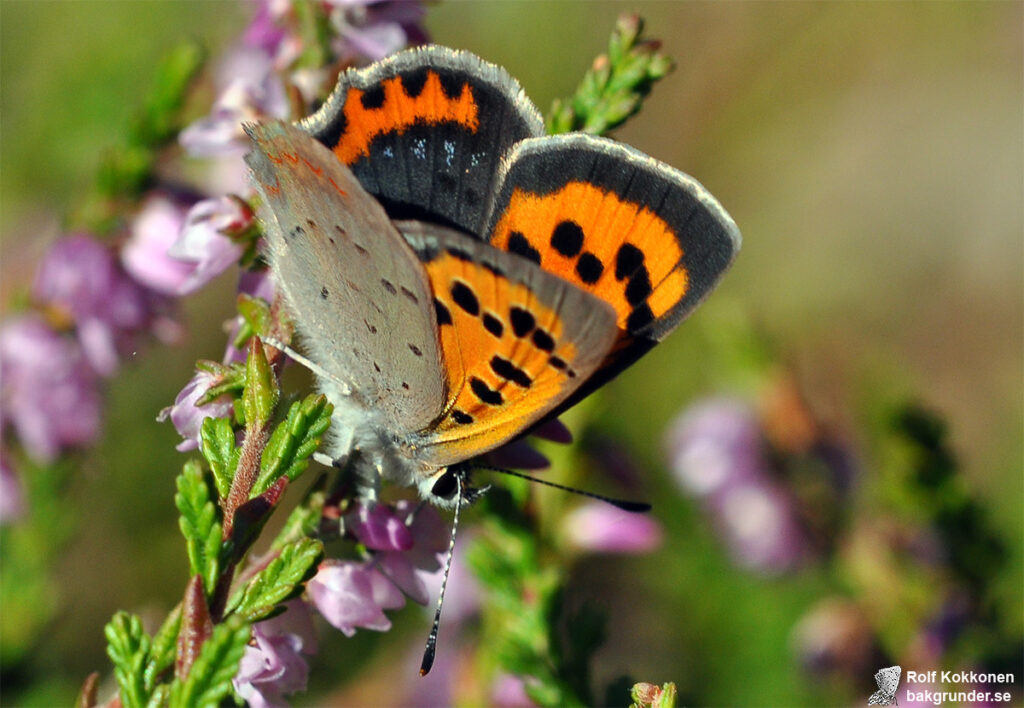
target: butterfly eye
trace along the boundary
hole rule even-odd
[[[457,488],[455,471],[448,469],[439,477],[432,487],[431,492],[434,496],[444,499],[448,499],[452,497]]]

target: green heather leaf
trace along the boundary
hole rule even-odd
[[[637,112],[656,81],[664,77],[674,67],[671,59],[658,51],[659,44],[642,37],[643,23],[637,16],[623,15],[617,22],[611,37],[607,54],[599,56],[585,75],[572,98],[555,102],[547,120],[547,131],[552,134],[580,130],[597,135],[603,135],[617,127]]]
[[[326,496],[325,491],[317,490],[312,493],[299,505],[291,512],[282,529],[271,545],[271,550],[278,551],[301,538],[313,536],[320,521]]]
[[[154,690],[158,679],[163,672],[173,666],[176,656],[176,650],[177,640],[181,623],[181,605],[179,604],[168,616],[161,627],[153,637],[152,644],[144,673],[145,687],[150,691]]]
[[[175,137],[181,128],[179,113],[186,100],[191,83],[203,66],[206,54],[202,46],[196,41],[186,41],[173,48],[164,58],[158,68],[153,87],[146,99],[142,113],[132,130],[132,140],[145,145],[158,147]]]
[[[252,497],[261,494],[282,476],[287,476],[291,482],[304,471],[308,464],[308,459],[316,450],[329,426],[333,407],[323,395],[309,395],[303,401],[293,403],[284,422],[278,425],[267,444],[262,457],[260,474],[253,488]]]
[[[126,708],[141,708],[146,705],[149,696],[144,679],[144,667],[149,654],[151,642],[142,625],[141,620],[138,616],[119,611],[103,629],[107,640],[107,653],[114,666],[114,674],[118,685],[122,705]]]
[[[157,686],[154,690],[147,705],[147,708],[160,708],[169,705],[171,686],[168,682]]]
[[[304,582],[314,575],[318,564],[323,556],[323,545],[319,540],[304,538],[292,545],[284,547],[279,555],[249,581],[229,602],[229,606],[235,614],[240,615],[250,622],[256,621],[269,615],[278,604],[297,595],[302,592]]]
[[[219,509],[214,502],[209,485],[198,463],[190,460],[184,467],[177,479],[178,492],[175,496],[175,503],[180,513],[179,525],[186,542],[191,575],[201,575],[207,596],[213,592],[219,576],[222,529]]]
[[[230,421],[223,418],[206,418],[203,422],[201,428],[201,450],[211,469],[218,493],[220,498],[227,498],[237,467],[240,451],[236,446],[234,430]]]
[[[237,304],[238,310],[246,324],[250,335],[254,334],[265,335],[269,329],[272,319],[269,305],[263,299],[252,296],[242,292],[238,297]],[[236,347],[239,344],[236,339]]]
[[[247,425],[263,426],[270,420],[279,395],[278,385],[262,344],[259,339],[252,339],[246,363],[246,382],[242,397],[242,404]]]
[[[216,706],[232,692],[232,679],[237,672],[238,666],[250,636],[250,626],[237,618],[233,618],[214,628],[213,633],[203,645],[185,681],[175,679],[171,687],[170,706]]]

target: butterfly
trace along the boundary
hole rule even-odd
[[[888,706],[894,703],[898,704],[896,696],[901,675],[901,667],[897,665],[881,669],[875,673],[874,677],[879,690],[875,692],[869,697],[868,705],[879,705]]]
[[[715,286],[741,246],[738,228],[714,198],[694,179],[619,142],[580,133],[545,137],[541,115],[508,72],[466,52],[429,45],[401,52],[363,69],[343,71],[334,92],[316,113],[295,125],[275,122],[246,126],[253,147],[246,160],[265,207],[262,215],[273,274],[325,395],[334,404],[332,457],[356,454],[362,497],[375,500],[382,480],[417,488],[422,498],[451,508],[460,484],[453,475],[469,460],[510,442],[594,391],[667,336]]]

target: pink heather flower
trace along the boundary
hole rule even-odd
[[[243,122],[261,120],[267,118],[288,118],[289,106],[284,85],[274,68],[273,60],[262,50],[250,47],[238,49],[230,53],[222,60],[218,73],[219,96],[210,114],[186,127],[179,136],[180,143],[189,154],[197,157],[240,156],[249,148],[241,126]]]
[[[164,195],[156,194],[147,198],[133,220],[130,237],[121,249],[121,258],[124,268],[135,280],[156,291],[166,295],[176,295],[195,269],[193,264],[169,256],[168,250],[178,239],[185,224],[187,208]]]
[[[167,251],[167,256],[189,265],[191,271],[178,286],[175,294],[182,295],[194,292],[239,261],[244,249],[225,234],[243,230],[253,221],[253,213],[239,200],[230,196],[200,201],[189,210],[183,228],[175,241]]]
[[[719,398],[706,400],[689,408],[671,425],[666,439],[670,464],[679,485],[688,493],[700,497],[715,493],[729,478],[739,474],[745,476],[752,469],[756,475],[761,463],[762,437],[756,415],[746,402],[736,399]]]
[[[391,628],[391,622],[384,613],[384,609],[398,609],[405,605],[405,599],[400,590],[377,569],[367,564],[350,561],[326,561],[321,564],[318,572],[307,584],[307,592],[314,605],[327,621],[348,636],[353,636],[357,628],[385,631]]]
[[[95,376],[74,340],[61,336],[35,315],[25,315],[7,321],[0,328],[0,419],[11,424],[29,455],[38,462],[51,462],[66,448],[89,445],[99,435],[101,407]]]
[[[409,529],[404,522],[391,508],[384,504],[369,504],[360,506],[346,517],[346,525],[368,549],[382,551],[405,551],[413,547],[414,541]]]
[[[422,43],[427,38],[419,25],[424,13],[421,3],[404,0],[327,0],[333,8],[330,18],[338,36],[332,43],[333,50],[343,61],[361,58],[377,61],[410,44]]]
[[[169,418],[177,431],[185,439],[176,446],[178,450],[184,452],[197,449],[199,445],[202,422],[209,417],[226,417],[231,414],[233,402],[226,395],[200,406],[195,405],[203,398],[213,385],[219,382],[219,378],[215,375],[200,369],[178,394],[173,405],[162,410],[156,419],[162,422]]]
[[[626,512],[605,502],[592,501],[577,507],[564,518],[562,528],[571,545],[583,551],[614,553],[638,553],[652,551],[660,545],[663,535],[662,526],[647,514]]]
[[[803,559],[806,551],[803,530],[796,519],[791,501],[783,491],[767,480],[755,480],[730,485],[712,500],[711,508],[715,513],[717,523],[736,560],[745,567],[765,573],[775,573],[795,568]]]
[[[244,46],[261,50],[268,56],[274,56],[287,33],[280,23],[283,17],[290,8],[290,0],[257,0],[257,10],[255,16],[243,34],[242,42]]]
[[[517,439],[482,456],[482,460],[491,466],[515,469],[536,470],[545,469],[550,466],[550,462],[546,456],[535,450],[527,439]],[[562,444],[572,443],[572,434],[566,426],[556,418],[542,423],[530,432],[530,436],[539,438]]]
[[[24,496],[21,483],[17,475],[9,464],[5,454],[0,449],[0,525],[5,525],[16,521],[24,515],[25,509]]]
[[[304,655],[316,654],[317,646],[309,608],[302,600],[296,599],[286,603],[287,610],[282,614],[254,625],[251,633],[256,645],[247,647],[239,665],[238,672],[233,680],[235,689],[251,708],[284,705],[283,695],[306,690],[309,668]]]
[[[491,688],[490,704],[499,708],[531,708],[536,705],[529,697],[525,690],[523,678],[502,672],[493,680]]]
[[[429,591],[430,580],[442,566],[444,555],[447,550],[450,536],[449,530],[434,507],[424,506],[419,508],[408,530],[414,544],[405,551],[394,550],[377,552],[375,557],[381,570],[407,595],[419,604],[426,604],[433,595]],[[395,506],[396,514],[403,519],[409,514],[413,507],[409,501],[400,501]]]
[[[686,491],[702,500],[738,564],[762,573],[775,573],[791,569],[803,561],[807,550],[804,530],[797,518],[792,498],[776,480],[764,452],[764,444],[757,416],[746,402],[735,399],[712,399],[691,407],[672,424],[666,437],[669,459],[679,485]]]
[[[444,611],[443,618],[446,626],[458,625],[478,613],[480,609],[482,593],[479,583],[465,561],[466,556],[464,549],[469,548],[473,542],[473,531],[469,529],[461,531],[457,543],[457,550],[453,556],[444,602]],[[435,571],[428,574],[424,572],[422,576],[424,583],[424,601],[420,603],[425,605],[427,599],[436,600],[439,595],[444,570],[443,566],[444,550],[436,554],[437,566]],[[416,598],[410,592],[410,597]]]
[[[118,366],[118,349],[130,347],[130,336],[150,326],[157,301],[154,294],[145,290],[119,268],[111,251],[88,235],[76,234],[59,240],[53,244],[37,271],[32,293],[37,300],[66,312],[74,321],[84,354],[96,372],[106,376],[112,375]]]

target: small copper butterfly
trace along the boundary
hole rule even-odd
[[[325,393],[334,405],[335,458],[358,451],[365,498],[374,499],[381,479],[416,486],[423,497],[443,506],[453,506],[457,485],[451,473],[464,462],[508,442],[592,392],[668,335],[714,287],[740,248],[740,235],[733,221],[711,195],[691,177],[615,141],[584,134],[544,136],[541,115],[509,73],[469,53],[431,46],[404,51],[361,70],[347,70],[320,111],[295,125],[275,123],[247,126],[254,147],[246,158],[266,206],[264,218],[272,270]]]

